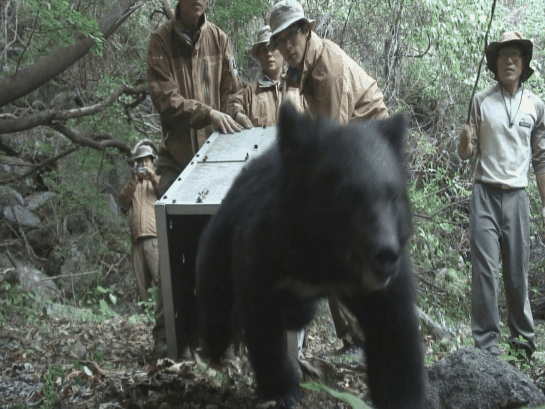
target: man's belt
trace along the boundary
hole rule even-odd
[[[478,181],[476,180],[475,182],[499,189],[504,190],[512,190],[525,189],[525,187],[514,187],[501,183],[495,183]]]

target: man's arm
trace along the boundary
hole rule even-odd
[[[458,154],[462,160],[466,160],[472,157],[474,153],[473,138],[473,129],[471,125],[465,124],[461,129],[458,147]]]
[[[545,227],[545,173],[540,173],[542,174],[536,174],[536,180],[542,203],[542,208],[541,210],[542,222]]]
[[[532,163],[534,171],[536,175],[536,180],[542,203],[541,216],[542,214],[542,221],[545,227],[545,106],[542,100],[531,93],[530,97],[533,101],[536,109],[536,119],[531,137],[532,145]]]
[[[223,51],[223,59],[220,86],[220,96],[222,111],[229,115],[240,125],[245,128],[252,128],[252,124],[250,120],[246,115],[243,106],[243,90],[240,78],[239,78],[235,60],[230,45],[228,38]]]
[[[210,118],[213,108],[198,100],[185,98],[180,92],[180,86],[177,82],[173,72],[171,72],[169,50],[165,49],[165,45],[157,34],[151,36],[148,48],[147,62],[148,66],[147,75],[150,94],[155,107],[164,122],[171,122],[181,116],[187,116],[194,127],[198,129],[208,125],[212,122]]]
[[[243,128],[231,117],[198,100],[185,98],[180,92],[180,87],[170,69],[170,58],[166,49],[163,43],[158,36],[152,35],[149,43],[147,60],[148,66],[147,76],[149,89],[152,100],[163,121],[168,123],[181,116],[187,116],[192,127],[199,129],[211,124],[217,129],[224,133],[232,133],[240,130]]]
[[[119,194],[119,199],[122,206],[128,209],[132,203],[134,193],[136,189],[137,181],[137,176],[133,173],[131,178],[124,186]]]

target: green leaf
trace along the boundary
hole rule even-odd
[[[367,404],[355,396],[347,392],[339,392],[324,385],[319,383],[302,383],[300,387],[313,391],[324,391],[328,393],[332,396],[350,405],[354,409],[371,409]]]

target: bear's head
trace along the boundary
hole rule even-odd
[[[409,204],[406,192],[407,175],[404,148],[404,138],[407,126],[405,118],[399,114],[385,120],[362,121],[343,126],[331,120],[313,120],[307,116],[299,113],[289,103],[282,106],[278,126],[278,140],[282,166],[283,203],[289,210],[286,222],[293,227],[294,238],[305,243],[304,249],[325,271],[314,271],[312,277],[302,277],[307,281],[330,279],[332,268],[336,271],[335,279],[345,287],[373,291],[383,289],[397,273],[411,232]]]

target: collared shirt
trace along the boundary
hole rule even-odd
[[[282,81],[275,82],[264,74],[263,77],[252,83],[245,88],[243,95],[243,102],[244,110],[254,126],[274,126],[277,124],[279,108],[282,101]],[[304,97],[298,92],[298,89],[290,85],[290,81],[288,80],[286,91],[286,98],[290,100],[294,106],[303,112],[305,109]]]
[[[305,97],[311,113],[333,117],[344,123],[359,119],[376,119],[388,117],[388,111],[384,101],[383,95],[377,84],[376,80],[370,76],[336,44],[330,40],[322,39],[315,33],[311,31],[303,61],[303,68],[300,73],[300,91]],[[289,73],[293,80],[297,82],[297,75],[293,74],[293,67]]]
[[[471,115],[471,122],[474,132],[476,151],[476,161],[474,175],[474,180],[486,183],[499,184],[514,188],[527,187],[530,161],[536,174],[545,173],[545,123],[544,119],[545,107],[543,101],[531,92],[520,88],[512,96],[497,83],[493,88],[475,95]]]

